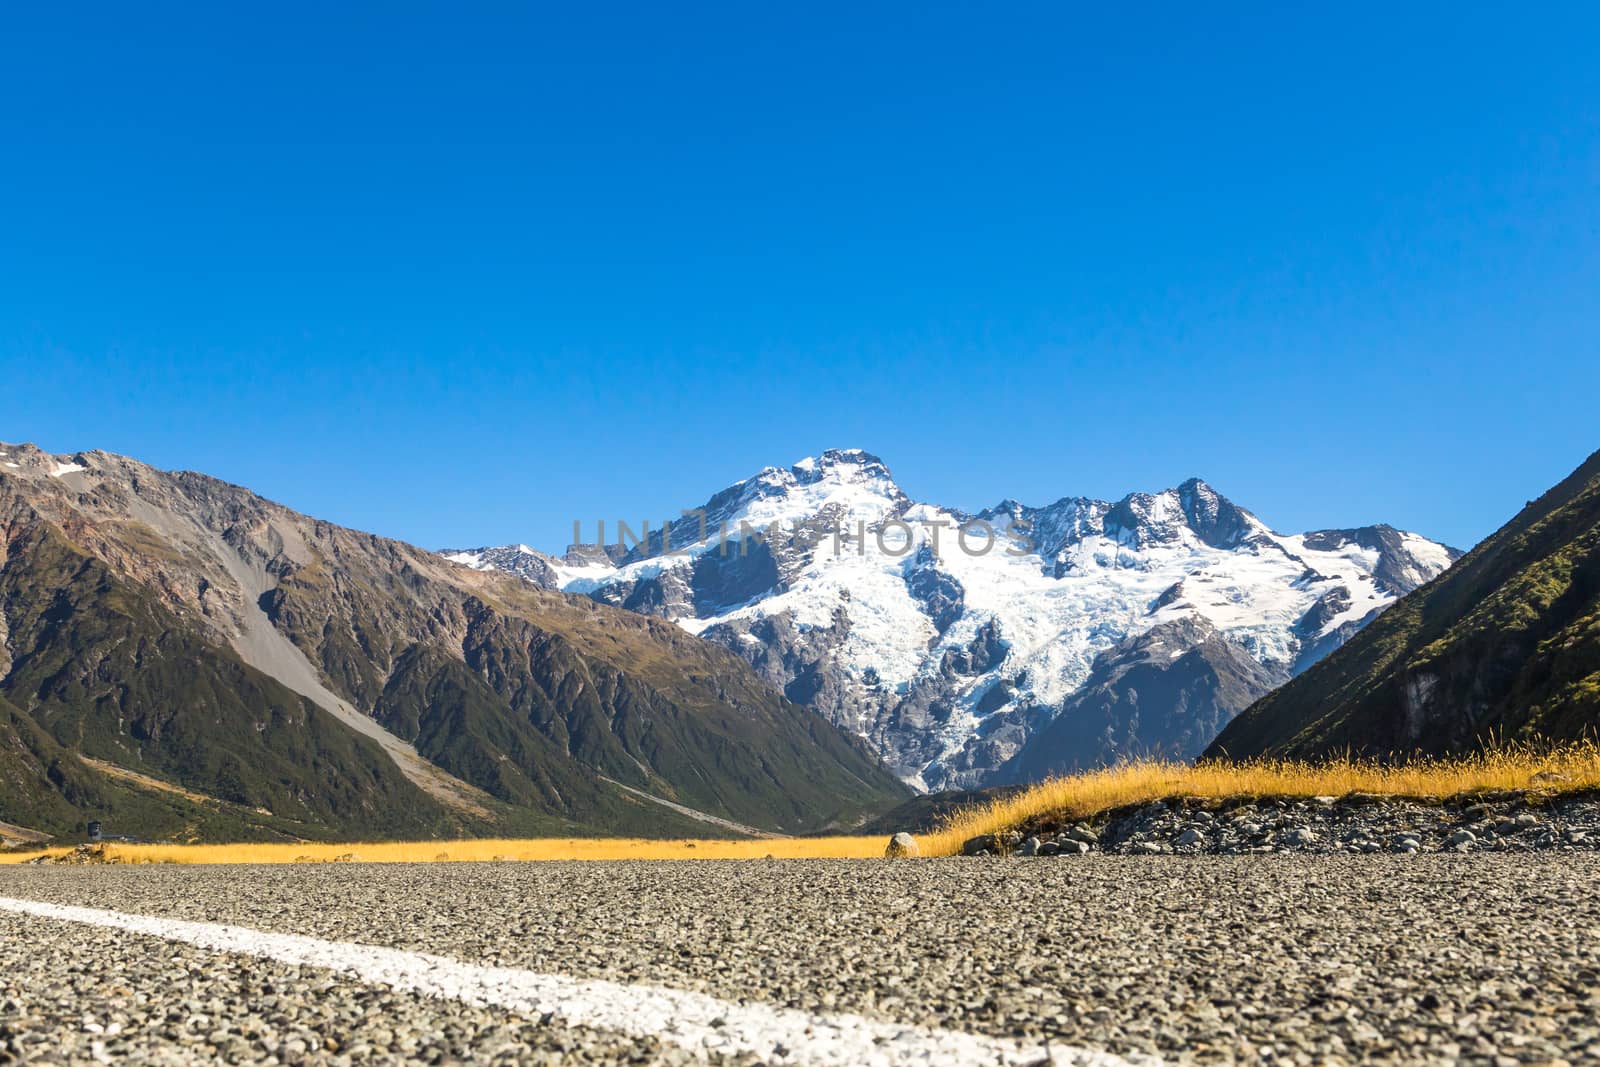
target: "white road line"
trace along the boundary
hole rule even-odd
[[[1030,1045],[981,1035],[880,1022],[849,1014],[813,1014],[754,1003],[742,1004],[692,992],[469,964],[443,956],[213,924],[0,897],[0,910],[140,934],[214,950],[352,974],[360,980],[432,997],[503,1008],[528,1018],[548,1017],[559,1023],[633,1037],[654,1038],[703,1055],[752,1053],[774,1063],[828,1065],[885,1065],[1046,1064],[1082,1067],[1160,1067],[1161,1061],[1151,1057],[1124,1057],[1060,1044]]]

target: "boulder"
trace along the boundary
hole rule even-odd
[[[1022,837],[1020,833],[1013,831],[979,835],[965,841],[961,851],[964,856],[1009,854],[1021,843]]]
[[[913,835],[905,832],[899,832],[892,836],[885,850],[885,856],[889,858],[914,857],[920,855],[920,849]]]

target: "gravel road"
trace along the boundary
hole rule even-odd
[[[374,866],[0,868],[0,895],[430,952],[469,962],[705,992],[721,998],[1076,1046],[1190,1062],[1600,1063],[1600,856],[1471,854],[1402,856],[1084,857],[1072,860],[795,861]],[[311,968],[295,968],[56,921],[0,913],[0,1058],[87,1059],[95,1052],[251,1059],[581,1059],[609,1062],[684,1060],[678,1049],[390,991]]]

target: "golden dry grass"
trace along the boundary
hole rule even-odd
[[[1339,796],[1357,792],[1409,798],[1438,798],[1505,790],[1531,790],[1550,793],[1600,788],[1600,747],[1586,742],[1545,751],[1505,750],[1467,757],[1387,765],[1362,761],[1207,763],[1200,765],[1156,761],[1136,762],[1047,781],[1010,797],[961,811],[936,831],[918,838],[925,856],[954,855],[971,836],[1008,829],[1043,815],[1078,820],[1129,804],[1180,796],[1222,799],[1241,796],[1278,797]],[[327,844],[106,845],[109,861],[134,864],[217,864],[321,862],[414,862],[861,858],[882,857],[885,841],[881,835],[751,840],[664,840],[598,838],[477,840]],[[0,865],[71,852],[70,847],[0,854]]]
[[[954,855],[970,837],[1016,827],[1030,819],[1048,815],[1078,820],[1128,804],[1181,796],[1221,799],[1238,796],[1308,797],[1368,793],[1410,798],[1445,797],[1482,792],[1531,789],[1552,792],[1600,788],[1600,748],[1586,742],[1544,751],[1506,750],[1459,758],[1417,761],[1392,765],[1360,761],[1313,763],[1278,761],[1184,763],[1153,761],[1122,764],[1110,768],[1049,780],[1004,799],[961,811],[947,820],[940,830],[919,840],[924,855]]]
[[[182,788],[173,784],[119,766],[108,762],[79,754],[76,758],[85,765],[106,775],[150,791],[161,792],[179,796],[198,804],[213,804],[221,802],[210,796]]]
[[[501,861],[755,859],[772,858],[860,858],[883,855],[884,839],[877,837],[824,837],[750,840],[544,839],[492,839],[447,841],[324,844],[216,844],[182,845],[109,843],[104,847],[108,861],[133,864],[277,864],[301,862],[375,862],[379,863]],[[43,855],[60,855],[73,851],[70,847],[0,855],[0,864],[22,862]]]

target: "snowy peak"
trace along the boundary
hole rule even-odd
[[[1337,553],[1349,557],[1359,555],[1368,560],[1375,580],[1387,591],[1398,597],[1426,583],[1461,556],[1461,551],[1385,524],[1357,528],[1315,531],[1300,536],[1299,543],[1305,549],[1321,552]]]
[[[1400,595],[1441,572],[1456,556],[1445,546],[1383,525],[1282,536],[1197,477],[1160,492],[1133,492],[1114,502],[1067,496],[1039,508],[1008,498],[977,515],[909,498],[876,455],[855,449],[828,451],[785,467],[768,467],[633,543],[579,545],[557,560],[521,546],[451,554],[464,565],[511,570],[528,580],[669,620],[740,655],[786,695],[868,740],[906,781],[920,788],[957,788],[1001,781],[1036,737],[1077,746],[1071,753],[1030,753],[1029,766],[1086,765],[1146,746],[1165,755],[1192,756],[1246,702],[1336,647]],[[1042,729],[1062,715],[1112,716],[1115,721]],[[1156,707],[1165,699],[1189,709]]]
[[[1155,493],[1133,492],[1113,503],[1084,497],[1066,497],[1044,507],[1028,507],[1009,497],[977,517],[990,522],[1005,520],[1026,524],[1041,558],[1054,564],[1058,574],[1070,567],[1069,550],[1093,538],[1104,538],[1115,545],[1139,551],[1154,546],[1191,542],[1223,549],[1233,549],[1271,531],[1251,513],[1235,505],[1202,480],[1194,477],[1176,487]]]
[[[878,522],[905,509],[910,503],[881,459],[860,449],[835,449],[799,461],[788,467],[770,467],[717,493],[700,506],[656,522],[645,520],[649,535],[620,553],[607,546],[610,557],[625,566],[664,554],[665,548],[696,554],[726,544],[773,536],[774,530],[785,537],[805,526],[829,527]],[[584,546],[585,562],[593,562],[593,545]]]
[[[1181,541],[1188,535],[1214,548],[1234,548],[1256,532],[1266,532],[1266,527],[1248,512],[1236,506],[1200,479],[1192,478],[1177,487],[1156,494],[1132,493],[1109,508],[1104,520],[1105,536],[1136,547]]]
[[[728,499],[747,505],[743,512],[734,511],[738,518],[795,522],[812,519],[826,512],[874,521],[886,514],[903,510],[910,502],[882,460],[860,449],[827,450],[819,456],[803,458],[787,469],[771,468],[718,494],[706,507],[707,513],[716,511],[715,503]]]
[[[831,478],[844,482],[873,482],[893,486],[893,478],[887,466],[879,457],[860,449],[830,449],[815,457],[807,457],[794,464],[790,469],[799,483],[806,484]]]
[[[1238,545],[1254,534],[1267,532],[1267,528],[1254,515],[1235,505],[1198,478],[1193,478],[1180,485],[1176,491],[1188,526],[1204,543],[1216,548],[1230,548]]]
[[[470,550],[446,550],[441,553],[447,560],[478,570],[498,570],[516,575],[542,588],[557,588],[560,583],[556,568],[559,561],[526,545],[518,544],[507,546],[482,548]]]

